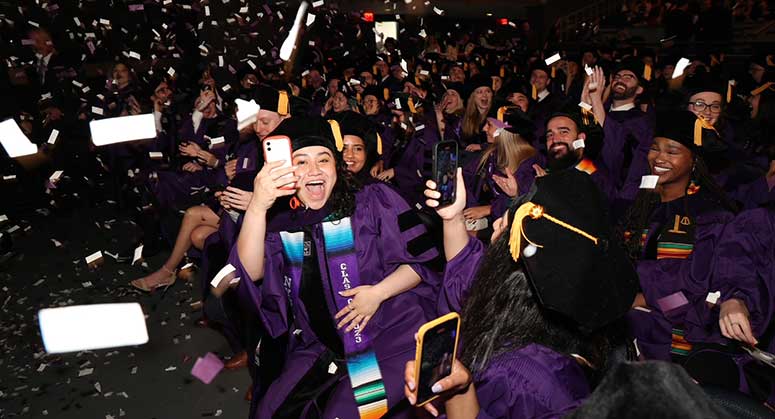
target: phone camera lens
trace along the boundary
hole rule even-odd
[[[270,151],[273,150],[269,147],[267,147],[267,151]]]

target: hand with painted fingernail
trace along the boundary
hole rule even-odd
[[[345,334],[357,329],[362,332],[381,304],[384,301],[385,297],[380,291],[378,286],[364,285],[340,292],[339,294],[344,297],[352,297],[351,302],[334,316],[337,321],[339,321],[336,328],[340,329],[346,325]]]

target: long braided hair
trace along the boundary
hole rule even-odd
[[[643,189],[638,194],[634,202],[619,225],[616,232],[617,236],[623,239],[625,250],[631,260],[635,261],[641,258],[643,244],[641,238],[641,232],[648,228],[652,214],[661,201],[659,193],[653,190]],[[694,158],[694,166],[692,178],[696,185],[703,189],[709,199],[718,204],[718,208],[734,213],[738,213],[738,206],[728,198],[723,190],[715,181],[711,175],[702,157],[693,152]],[[689,193],[684,193],[683,200],[686,213],[689,214],[688,203]],[[687,191],[690,186],[691,181],[686,186]]]

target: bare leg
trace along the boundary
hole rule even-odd
[[[185,253],[192,245],[191,234],[198,226],[207,226],[216,229],[219,221],[218,216],[209,207],[200,205],[189,208],[185,214],[172,251],[168,259],[159,270],[143,278],[146,285],[152,288],[157,284],[165,281],[174,271],[174,270],[184,257]]]
[[[201,225],[196,227],[191,234],[191,239],[193,246],[200,250],[204,248],[205,241],[210,235],[218,231],[219,228],[208,225]]]

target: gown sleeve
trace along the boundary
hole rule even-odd
[[[438,308],[439,316],[451,312],[460,312],[473,284],[474,278],[486,250],[483,243],[474,237],[470,237],[468,242],[458,255],[448,261],[445,269],[442,286],[438,298]]]
[[[264,280],[254,281],[246,271],[238,254],[236,243],[232,248],[227,262],[236,268],[235,276],[240,278],[237,290],[239,302],[242,308],[258,316],[269,333],[275,338],[281,336],[288,330],[290,317],[288,302],[288,295],[284,287],[285,280],[283,275],[285,262],[280,234],[268,232],[265,245]]]

